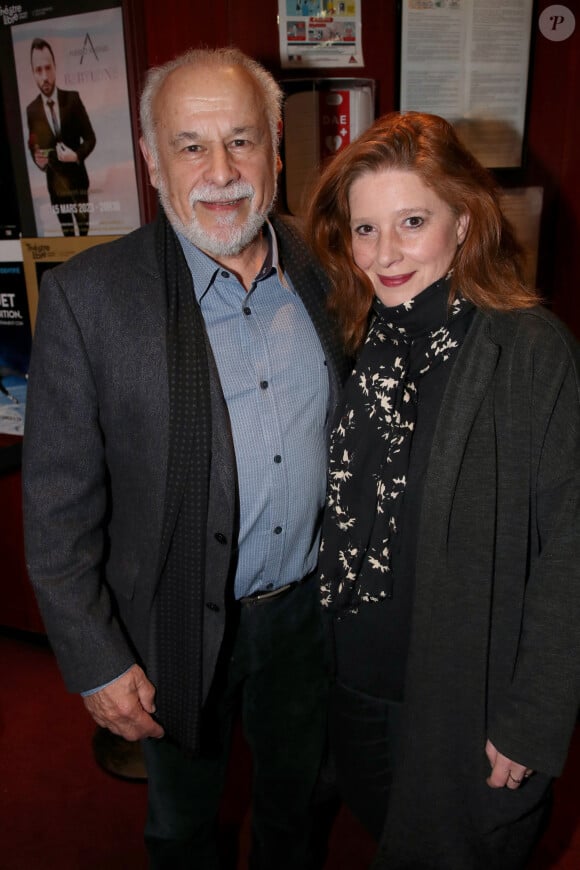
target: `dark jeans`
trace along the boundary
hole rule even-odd
[[[249,867],[258,870],[304,870],[314,865],[310,850],[313,791],[320,768],[325,740],[327,684],[316,587],[312,581],[302,584],[280,599],[242,606],[232,653],[226,664],[223,685],[205,711],[205,747],[200,758],[189,759],[167,741],[145,740],[144,748],[149,780],[149,802],[146,837],[152,868],[211,870],[220,867],[215,837],[217,815],[227,767],[233,715],[241,708],[244,733],[252,751],[253,769],[252,847]]]
[[[329,740],[331,756],[334,762],[338,789],[347,806],[378,842],[386,816],[389,794],[396,751],[400,714],[400,704],[371,696],[335,683],[330,690],[329,709]]]

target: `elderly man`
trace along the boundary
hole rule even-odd
[[[69,690],[80,692],[94,721],[129,740],[143,740],[150,785],[146,839],[153,867],[219,867],[214,828],[229,752],[229,735],[234,712],[241,708],[245,733],[253,754],[252,868],[308,868],[311,800],[324,744],[326,680],[315,583],[320,514],[325,494],[326,430],[345,363],[325,313],[325,280],[291,223],[272,214],[279,163],[277,144],[281,129],[281,91],[270,74],[236,49],[194,50],[149,73],[141,101],[142,151],[161,204],[157,221],[116,242],[96,247],[46,274],[42,285],[30,377],[24,453],[25,519],[28,564],[49,635]]]

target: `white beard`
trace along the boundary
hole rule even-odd
[[[251,211],[243,225],[236,225],[237,213],[219,216],[214,220],[220,229],[219,233],[208,231],[201,227],[194,213],[195,204],[199,201],[212,202],[224,202],[246,198],[251,203],[255,195],[252,185],[242,182],[234,182],[225,189],[217,189],[210,185],[200,185],[191,192],[189,200],[192,211],[192,219],[186,225],[176,214],[171,204],[165,183],[161,181],[158,188],[159,197],[167,217],[174,229],[190,241],[193,245],[214,258],[236,256],[252,243],[260,231],[275,201],[275,194],[264,211]]]

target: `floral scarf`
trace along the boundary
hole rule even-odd
[[[370,329],[355,367],[345,387],[341,418],[331,434],[329,480],[319,565],[323,607],[337,611],[356,613],[361,603],[375,603],[392,596],[391,552],[398,529],[398,518],[406,486],[411,444],[415,425],[419,379],[437,365],[448,363],[461,343],[470,321],[465,315],[472,310],[473,305],[461,297],[448,304],[449,280],[447,275],[409,301],[395,307],[387,307],[375,298]]]

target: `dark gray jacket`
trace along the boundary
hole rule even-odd
[[[451,373],[438,418],[426,479],[418,541],[415,602],[399,759],[381,848],[373,867],[394,870],[504,870],[523,867],[551,781],[562,769],[576,720],[580,691],[580,424],[578,346],[559,322],[546,311],[536,309],[515,314],[477,314]],[[485,782],[490,769],[484,750],[488,738],[507,756],[539,772],[516,791],[489,788]]]
[[[166,480],[168,445],[168,393],[166,347],[166,298],[155,254],[154,225],[149,225],[115,242],[97,246],[48,272],[43,279],[31,362],[23,456],[24,508],[27,563],[48,634],[70,691],[85,691],[112,680],[137,660],[147,669],[153,664],[151,642]],[[203,689],[207,695],[223,637],[226,615],[224,601],[234,539],[236,496],[235,460],[226,406],[211,353],[208,375],[212,400],[212,477],[207,533],[207,566],[203,637]],[[324,310],[326,289],[323,277],[308,255],[304,244],[285,220],[273,218],[278,238],[280,258],[315,325],[326,354],[332,403],[336,402],[343,359]]]

